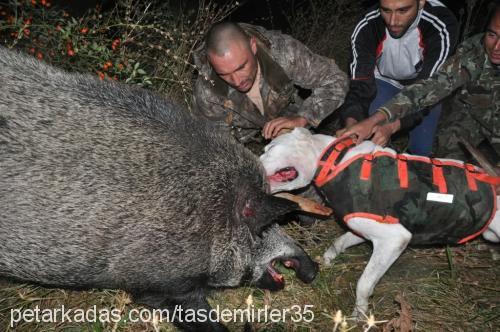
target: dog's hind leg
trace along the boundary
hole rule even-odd
[[[351,232],[347,232],[335,240],[332,246],[325,252],[323,256],[325,265],[329,266],[332,264],[331,262],[335,257],[343,252],[348,248],[364,242],[366,240],[363,238],[358,236]]]
[[[356,306],[353,315],[358,316],[365,314],[368,308],[368,299],[372,294],[375,286],[388,269],[406,248],[412,237],[411,233],[400,224],[385,224],[366,218],[354,217],[348,221],[348,226],[354,231],[373,243],[373,252],[368,263],[357,284],[356,295]]]
[[[482,234],[485,239],[492,242],[500,242],[500,196],[496,196],[497,202],[497,210],[495,215],[493,219],[485,232]]]

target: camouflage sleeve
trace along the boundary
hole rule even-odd
[[[272,52],[277,55],[276,60],[284,70],[293,83],[303,88],[311,90],[311,94],[304,102],[301,108],[298,112],[298,115],[303,117],[314,127],[318,126],[320,122],[340,106],[343,102],[347,91],[348,83],[347,75],[338,67],[334,60],[314,53],[299,41],[287,35],[281,34],[274,37],[273,48],[280,48]]]
[[[427,107],[432,106],[451,94],[455,90],[467,82],[470,76],[468,71],[463,64],[462,60],[464,56],[460,51],[456,54],[448,59],[434,75],[427,79],[418,81],[415,83],[406,87],[393,98],[378,109],[388,116],[391,121],[401,118],[407,115],[422,111]]]
[[[218,101],[217,103],[217,98],[213,94],[213,90],[209,81],[200,75],[194,85],[193,98],[193,115],[200,117],[204,117],[213,123],[215,127],[225,132],[230,132],[231,128],[229,124],[231,119],[227,119],[230,115]]]

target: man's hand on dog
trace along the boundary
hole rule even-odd
[[[354,140],[357,146],[358,145],[370,137],[375,134],[376,127],[384,127],[379,125],[387,120],[385,115],[381,112],[377,112],[373,114],[373,115],[366,119],[349,127],[338,139],[342,139],[348,137],[353,137]],[[379,137],[376,138],[381,141],[383,136],[386,134],[382,133],[391,128],[385,128],[379,133]]]
[[[347,118],[345,121],[345,127],[342,129],[337,130],[335,135],[336,137],[340,137],[349,129],[358,122],[356,119],[352,118]]]
[[[400,124],[400,120],[398,119],[399,120],[382,125],[378,125],[374,127],[374,133],[372,139],[371,137],[371,141],[378,145],[382,146],[386,146],[390,140],[391,136],[399,130],[401,126]]]
[[[262,131],[262,135],[267,139],[273,139],[281,134],[285,133],[286,129],[291,130],[297,127],[304,127],[309,123],[306,119],[302,117],[280,117],[267,122],[264,126]]]

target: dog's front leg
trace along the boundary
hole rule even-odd
[[[323,256],[325,265],[329,266],[333,263],[330,262],[335,259],[337,255],[341,254],[343,252],[348,248],[364,242],[366,240],[363,238],[358,236],[351,232],[347,232],[335,240],[333,245],[325,252]]]
[[[348,226],[354,231],[369,240],[373,242],[373,253],[363,273],[358,282],[356,292],[356,306],[353,315],[362,318],[368,309],[368,299],[372,294],[375,286],[389,268],[405,249],[410,241],[412,236],[410,232],[400,224],[385,224],[366,218],[353,218],[348,221]]]
[[[497,243],[500,242],[500,195],[496,197],[497,206],[497,210],[492,221],[490,223],[487,229],[482,235],[486,240]],[[499,186],[497,189],[500,188]]]

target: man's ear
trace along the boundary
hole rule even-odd
[[[256,40],[254,36],[251,36],[250,39],[250,44],[251,50],[254,55],[256,55],[257,51],[257,44]]]
[[[418,9],[422,9],[424,6],[426,2],[426,0],[419,0],[419,5]]]

